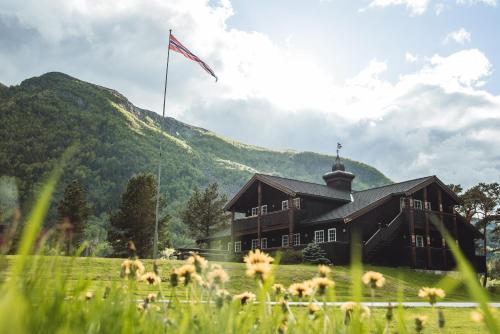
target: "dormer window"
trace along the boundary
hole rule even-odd
[[[289,207],[289,202],[288,200],[284,200],[283,202],[282,200],[282,210],[287,210]]]

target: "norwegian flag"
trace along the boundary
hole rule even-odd
[[[190,51],[171,34],[170,36],[169,45],[169,49],[176,52],[180,53],[186,57],[187,58],[192,60],[196,62],[207,72],[214,77],[217,82],[218,78],[210,67],[198,57],[195,55]]]

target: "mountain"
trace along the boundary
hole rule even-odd
[[[20,85],[8,87],[0,85],[0,176],[16,177],[21,203],[26,207],[37,186],[71,144],[78,143],[78,152],[66,169],[54,201],[60,198],[64,185],[76,178],[84,184],[88,191],[88,196],[96,214],[113,211],[128,180],[134,173],[145,172],[156,173],[158,161],[158,146],[160,141],[164,151],[162,181],[162,191],[175,212],[188,197],[195,186],[202,187],[211,182],[218,182],[223,192],[229,196],[235,193],[255,171],[322,183],[321,176],[332,167],[334,157],[308,152],[276,151],[244,144],[225,138],[207,130],[186,124],[169,117],[164,120],[165,133],[160,132],[161,115],[136,107],[122,95],[114,90],[85,82],[61,73],[52,72],[23,81]],[[358,189],[383,185],[392,182],[376,169],[365,164],[347,159],[343,159],[347,170],[357,175],[353,186]]]

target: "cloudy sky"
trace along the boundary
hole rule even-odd
[[[167,110],[168,115],[244,142],[275,149],[288,149],[333,153],[337,140],[344,144],[343,155],[375,166],[395,181],[435,174],[445,181],[469,186],[480,181],[500,181],[500,40],[500,4],[495,0],[294,0],[126,0],[114,1],[92,0],[0,0],[0,82],[10,85],[19,84],[23,79],[52,71],[61,71],[82,79],[119,90],[138,106],[161,113],[164,71],[166,60],[169,28],[192,51],[210,64],[220,79],[217,83],[196,64],[177,54],[171,54]]]

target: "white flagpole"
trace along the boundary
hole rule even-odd
[[[156,200],[155,219],[155,223],[153,251],[153,259],[157,259],[158,251],[158,235],[159,213],[160,196],[161,180],[161,174],[162,152],[162,147],[161,142],[163,138],[160,138],[159,143],[159,161],[158,166],[157,189]],[[167,61],[165,78],[164,93],[162,114],[162,118],[160,124],[161,135],[163,135],[163,124],[165,120],[165,111],[166,97],[168,78],[169,61],[170,49],[170,39],[172,30],[170,28],[169,33],[169,44],[167,54]]]

